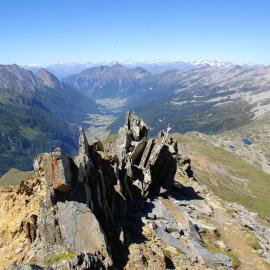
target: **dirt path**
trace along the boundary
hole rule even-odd
[[[269,270],[270,268],[264,263],[263,258],[259,257],[256,251],[251,248],[248,243],[243,231],[237,225],[237,221],[232,218],[230,214],[226,212],[226,210],[214,199],[210,197],[206,198],[209,204],[213,209],[214,213],[211,219],[212,224],[218,229],[226,246],[230,247],[233,253],[236,255],[240,262],[240,266],[239,270]]]

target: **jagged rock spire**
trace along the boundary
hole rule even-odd
[[[124,127],[120,128],[118,134],[117,141],[116,139],[117,150],[117,154],[120,164],[121,165],[127,163],[128,153],[132,152],[136,146],[136,145],[137,144],[133,142],[139,142],[144,139],[146,140],[147,138],[148,132],[148,128],[146,124],[134,113],[127,112],[125,118],[125,123]]]
[[[81,126],[79,129],[80,134],[79,137],[79,155],[89,155],[89,144],[87,139],[83,128]]]
[[[139,141],[143,138],[147,138],[148,132],[148,128],[147,126],[142,119],[141,119],[133,112],[127,112],[125,118],[125,126],[131,133],[134,141]]]

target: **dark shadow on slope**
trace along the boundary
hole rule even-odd
[[[181,187],[174,186],[170,193],[170,196],[176,200],[187,200],[185,201],[194,200],[204,200],[202,199],[204,198],[197,194],[193,187],[187,186],[182,185]]]
[[[170,258],[166,256],[165,257],[165,265],[166,269],[171,270],[176,269],[176,268],[174,264]]]

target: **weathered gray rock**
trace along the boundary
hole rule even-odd
[[[186,245],[182,243],[177,239],[170,234],[165,231],[157,226],[155,222],[152,222],[152,227],[159,238],[167,244],[174,247],[179,249],[186,255],[190,257],[193,257],[192,250]]]
[[[133,152],[134,148],[134,143],[132,146],[132,142],[139,142],[147,138],[148,130],[148,128],[145,123],[134,114],[127,112],[125,118],[125,123],[124,127],[120,128],[118,134],[116,142],[117,146],[117,154],[120,164],[121,165],[126,163],[128,154],[129,153]],[[145,141],[141,143],[140,144],[139,148],[135,151],[134,157],[138,159],[137,153],[141,154],[142,149],[143,145],[144,147]]]
[[[198,242],[199,243],[203,244],[203,242],[200,236],[200,235],[197,230],[195,226],[191,221],[190,219],[187,223],[187,231],[189,235],[189,239],[190,238]]]
[[[227,267],[225,269],[229,270],[233,270],[231,258],[230,257],[223,254],[219,253],[212,254],[207,248],[197,241],[192,239],[188,241],[188,243],[192,250],[193,254],[196,254],[197,258],[201,261],[202,261],[207,265],[216,267],[221,266]]]
[[[194,179],[193,174],[193,172],[191,168],[191,161],[189,157],[185,156],[180,156],[178,159],[178,164],[179,164],[178,168],[178,172],[179,174],[184,176],[190,178]]]
[[[174,158],[174,153],[170,153],[170,146],[167,142],[169,135],[166,133],[161,132],[158,137],[154,142],[154,146],[153,147],[148,160],[144,168],[150,170],[151,174],[151,184],[145,189],[152,189],[152,191],[156,191],[160,192],[160,186],[164,191],[172,189],[177,163],[175,156]]]
[[[104,270],[108,269],[108,262],[106,258],[100,253],[98,252],[94,252],[96,253],[82,253],[78,255],[77,255],[72,259],[66,259],[60,260],[49,266],[43,267],[36,265],[31,264],[27,265],[27,264],[12,265],[8,270],[71,270],[75,269],[78,270]]]
[[[74,161],[79,170],[79,174],[78,179],[79,182],[86,182],[89,177],[92,164],[90,157],[90,151],[88,142],[84,132],[83,129],[80,129],[79,144],[79,151],[78,155],[74,158]]]
[[[157,138],[148,140],[147,137],[148,129],[144,122],[138,118],[135,114],[127,113],[124,127],[119,130],[117,140],[117,154],[120,164],[120,168],[122,169],[126,168],[128,177],[132,178],[133,184],[140,190],[143,197],[147,197],[149,193],[153,193],[160,194],[166,192],[172,188],[177,165],[178,153],[178,148],[177,144],[167,132],[161,132]]]
[[[140,119],[133,113],[127,112],[125,118],[125,128],[126,126],[128,130],[130,130],[134,141],[139,141],[143,138],[146,138],[148,134],[148,128],[144,121]]]
[[[142,156],[141,159],[139,166],[142,167],[146,167],[146,165],[150,156],[150,154],[154,145],[154,139],[150,138],[147,142],[147,144],[144,151]]]
[[[139,163],[143,154],[144,150],[146,146],[146,140],[144,137],[141,141],[137,142],[131,142],[131,144],[134,148],[135,149],[131,152],[130,159],[132,163],[132,164],[139,165]]]
[[[235,218],[238,218],[241,225],[242,226],[248,229],[249,229],[250,233],[255,237],[258,242],[260,246],[261,251],[262,249],[261,255],[269,261],[270,261],[269,251],[270,249],[270,229],[264,225],[263,226],[263,222],[261,222],[259,217],[254,213],[249,211],[245,208],[242,206],[235,203],[232,203],[228,205],[235,211]]]
[[[151,210],[148,210],[148,216],[153,217],[155,218],[155,222],[158,226],[159,227],[167,231],[168,232],[178,232],[183,228],[180,228],[178,224],[173,217],[166,208],[165,208],[160,199],[155,199],[149,203]]]
[[[78,254],[83,253],[92,253],[99,252],[105,257],[109,258],[107,247],[104,236],[102,232],[99,224],[95,216],[86,205],[81,203],[70,201],[63,202],[65,203],[59,202],[57,203],[58,211],[59,209],[57,218],[62,239],[68,250],[71,250]]]

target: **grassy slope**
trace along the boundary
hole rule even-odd
[[[1,177],[0,178],[0,186],[18,185],[23,181],[27,179],[33,172],[31,171],[21,171],[17,169],[11,168],[6,174]]]
[[[243,161],[238,157],[227,151],[218,147],[216,147],[210,143],[208,144],[193,133],[188,133],[184,135],[176,135],[177,139],[190,156],[192,160],[192,164],[195,174],[198,180],[206,184],[215,192],[224,199],[228,201],[238,202],[251,210],[256,212],[263,216],[270,216],[270,175],[263,172],[262,170]]]
[[[239,128],[234,130],[221,133],[216,136],[207,137],[212,141],[222,146],[223,148],[231,150],[228,146],[228,144],[232,144],[236,147],[232,150],[242,159],[261,168],[263,168],[266,172],[270,173],[270,146],[269,142],[270,138],[270,115],[265,115],[265,116],[252,121],[252,122]],[[252,145],[247,147],[243,146],[241,138],[246,137],[251,141]]]

